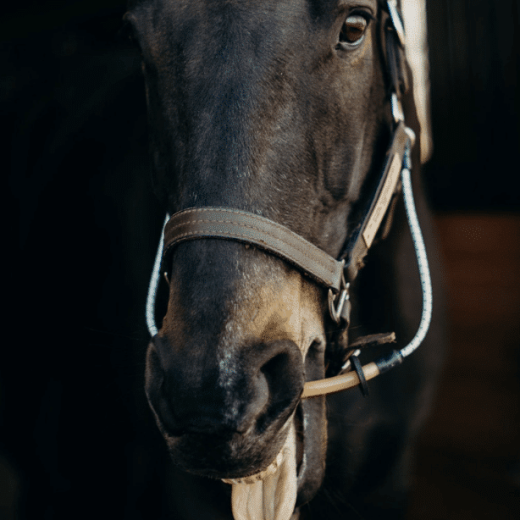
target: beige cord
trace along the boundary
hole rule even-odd
[[[333,377],[305,383],[301,399],[305,399],[321,395],[324,395],[337,392],[357,386],[361,383],[357,373],[354,371],[350,371],[350,372]],[[372,362],[362,367],[365,378],[367,381],[374,378],[380,374],[379,370],[376,363]]]

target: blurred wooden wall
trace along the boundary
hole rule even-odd
[[[444,263],[445,287],[449,324],[450,341],[443,378],[440,384],[436,405],[421,439],[416,471],[416,487],[410,519],[433,520],[470,520],[484,519],[517,520],[520,516],[520,258],[520,215],[516,214],[439,214],[436,219]]]
[[[450,338],[444,373],[433,413],[420,439],[410,520],[520,519],[520,192],[517,188],[518,154],[520,147],[520,0],[430,0],[427,5],[431,78],[431,94],[434,155],[423,171],[432,206],[437,212],[436,219],[443,259]]]

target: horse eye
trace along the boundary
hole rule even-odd
[[[341,43],[353,44],[357,44],[361,43],[363,37],[368,26],[368,20],[364,17],[360,15],[350,15],[346,20],[343,25],[340,35],[339,39]]]

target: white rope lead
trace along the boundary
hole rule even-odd
[[[409,165],[404,165],[401,174],[406,212],[414,246],[416,254],[420,277],[423,297],[423,306],[420,324],[415,336],[409,344],[403,348],[400,352],[403,357],[407,356],[417,349],[426,336],[431,321],[432,311],[432,288],[429,268],[424,241],[418,219],[414,202]]]
[[[158,248],[156,254],[152,273],[149,286],[146,304],[146,321],[148,330],[152,338],[158,333],[158,331],[155,320],[155,306],[158,287],[160,276],[160,272],[164,243],[164,229],[169,219],[169,214],[166,214],[162,229]]]

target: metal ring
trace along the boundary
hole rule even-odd
[[[396,92],[392,92],[391,97],[391,105],[392,115],[396,124],[400,122],[404,122],[404,114],[401,102],[397,96]]]
[[[414,131],[409,127],[405,127],[405,131],[407,135],[410,140],[411,147],[413,148],[415,144],[416,140],[416,135]]]
[[[344,304],[348,297],[348,290],[344,289],[335,296],[330,288],[329,290],[328,297],[329,307],[329,311],[332,318],[339,325],[341,317],[341,314]]]

